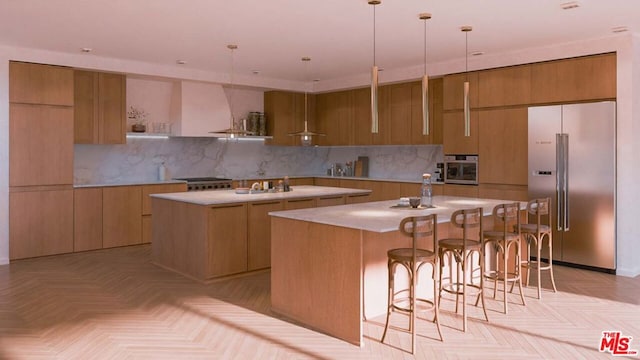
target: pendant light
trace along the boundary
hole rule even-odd
[[[427,20],[431,19],[431,13],[419,13],[419,19],[424,21],[424,73],[422,79],[422,112],[423,128],[422,135],[429,135],[429,103],[428,96],[429,98],[428,87],[427,60]]]
[[[252,132],[248,132],[242,129],[238,129],[235,124],[233,103],[234,91],[234,51],[239,47],[234,44],[228,44],[227,47],[231,52],[231,61],[230,84],[230,97],[229,101],[230,107],[230,125],[228,129],[221,131],[213,131],[209,133],[227,134],[229,139],[235,139],[242,136],[249,134],[253,134]]]
[[[470,137],[470,107],[469,92],[468,69],[468,33],[473,30],[471,26],[462,26],[461,31],[465,33],[465,74],[466,78],[464,84],[464,137]]]
[[[371,133],[377,134],[379,129],[378,112],[378,68],[376,65],[376,61],[375,57],[376,53],[376,29],[375,6],[381,4],[381,0],[369,0],[368,4],[373,6],[373,61],[371,81],[371,112],[372,120]]]
[[[304,98],[304,130],[300,132],[290,133],[287,135],[292,136],[300,136],[301,146],[309,146],[312,144],[312,140],[313,136],[325,136],[325,134],[318,133],[312,132],[308,130],[308,93],[305,89]],[[311,57],[302,57],[301,61],[306,64],[305,69],[305,80],[309,79],[308,78],[308,67],[311,60]]]

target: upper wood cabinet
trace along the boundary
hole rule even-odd
[[[73,252],[73,189],[55,189],[55,190],[10,192],[9,197],[9,256],[11,260],[32,257]]]
[[[74,84],[75,88],[74,95],[74,142],[81,144],[126,144],[126,79],[124,75],[117,74],[75,70],[74,75]]]
[[[461,73],[444,76],[443,89],[443,108],[445,111],[450,110],[463,110],[464,106],[464,82],[468,80],[469,82],[469,94],[470,106],[474,108],[478,107],[479,84],[478,79],[478,72],[470,72],[468,73]]]
[[[530,90],[531,91],[531,65],[521,65],[478,72],[478,103],[479,108],[528,104],[531,102]]]
[[[470,116],[470,136],[468,137],[464,136],[464,113],[461,111],[443,113],[443,150],[444,154],[478,154],[478,111],[472,110]]]
[[[531,64],[531,103],[535,104],[548,103],[557,103],[588,100],[611,99],[616,98],[616,53],[590,56]]]
[[[70,106],[74,106],[73,70],[70,68],[55,66],[38,64],[17,62],[9,62],[9,100],[13,103],[20,103],[50,105]]]
[[[512,108],[478,111],[479,115],[479,153],[479,183],[522,185],[527,185],[528,177],[528,112],[527,107]]]
[[[351,90],[352,98],[351,96],[352,104],[352,131],[353,137],[352,145],[371,145],[373,141],[371,130],[371,91],[370,87]]]
[[[407,145],[411,144],[412,132],[412,83],[402,83],[385,86],[387,93],[387,102],[379,105],[382,107],[386,107],[388,112],[385,127],[380,126],[381,130],[388,130],[388,138],[381,144]]]
[[[267,119],[267,133],[274,138],[266,141],[271,145],[300,145],[300,137],[294,136],[289,136],[290,133],[299,132],[304,130],[305,109],[305,94],[282,91],[269,91],[264,93],[264,108]],[[306,99],[308,130],[317,132],[315,126],[315,95],[311,94],[307,94]],[[313,138],[314,142],[317,143],[317,138]]]
[[[318,144],[327,146],[344,145],[349,145],[351,134],[353,114],[351,110],[351,91],[339,91],[337,92],[325,93],[316,95],[316,119],[317,131],[327,135],[318,138]]]
[[[10,107],[9,142],[9,186],[51,185],[73,184],[73,109],[69,107],[12,103]]]

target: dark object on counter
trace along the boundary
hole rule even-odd
[[[366,156],[359,156],[357,162],[356,160],[355,172],[355,176],[362,177],[369,177],[369,158]]]
[[[290,185],[289,182],[289,177],[287,176],[284,177],[283,186],[283,190],[284,192],[288,192],[291,191]]]
[[[132,132],[142,133],[146,132],[146,126],[143,124],[133,124],[131,128],[132,130]]]

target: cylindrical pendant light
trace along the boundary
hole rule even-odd
[[[429,135],[429,126],[430,128],[429,119],[429,99],[428,101],[429,93],[428,87],[427,60],[427,20],[431,19],[431,13],[421,13],[418,18],[424,21],[424,71],[422,79],[422,116],[423,124],[422,135]]]
[[[464,84],[464,136],[469,138],[471,125],[470,124],[470,107],[469,92],[468,69],[468,33],[473,30],[471,26],[462,26],[461,31],[465,33],[465,72],[466,78]]]
[[[378,68],[376,65],[376,61],[375,57],[376,53],[376,29],[375,6],[380,4],[382,2],[379,0],[369,0],[368,3],[369,5],[373,5],[373,61],[371,81],[371,117],[372,115],[371,132],[374,133],[378,133],[378,123],[379,125],[378,116]]]

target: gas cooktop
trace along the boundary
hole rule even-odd
[[[187,191],[208,190],[215,190],[232,189],[232,179],[215,177],[184,177],[182,178],[174,178],[174,180],[179,180],[187,182]]]

